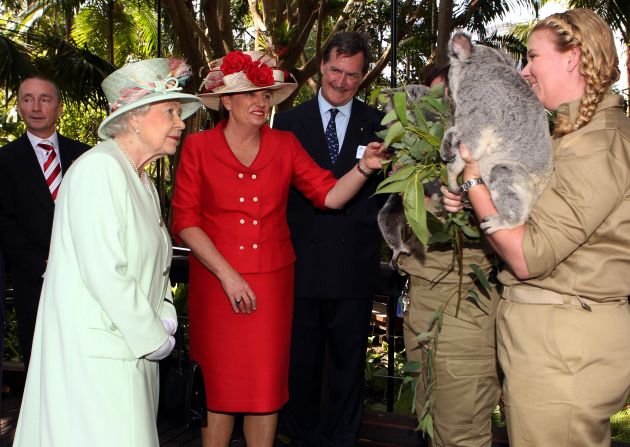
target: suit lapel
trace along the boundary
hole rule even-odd
[[[18,161],[18,166],[15,168],[20,171],[23,181],[30,186],[34,194],[44,207],[52,213],[54,203],[47,185],[42,171],[32,146],[26,134],[21,137],[21,149],[16,158]]]

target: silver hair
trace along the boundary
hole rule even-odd
[[[129,119],[133,116],[137,116],[146,114],[149,110],[152,104],[147,104],[131,110],[126,112],[115,118],[110,121],[105,127],[102,131],[108,138],[112,138],[129,131]]]

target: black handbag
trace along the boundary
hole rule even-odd
[[[176,347],[170,356],[160,361],[159,365],[160,379],[160,388],[158,412],[158,420],[162,421],[167,420],[179,424],[184,427],[195,425],[205,426],[207,418],[206,399],[204,383],[200,365],[196,361],[189,359],[180,324],[175,335],[176,339]]]

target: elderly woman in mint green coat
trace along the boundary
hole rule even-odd
[[[173,350],[177,320],[172,302],[168,276],[172,251],[169,235],[162,219],[155,187],[144,171],[144,166],[162,156],[175,153],[184,124],[182,120],[196,111],[200,105],[196,97],[179,92],[178,84],[189,75],[188,67],[180,61],[153,59],[130,64],[116,71],[102,83],[113,113],[99,127],[99,136],[105,139],[76,161],[64,177],[56,205],[51,246],[37,320],[32,356],[14,446],[25,447],[96,447],[100,446],[133,447],[157,446],[158,361]]]

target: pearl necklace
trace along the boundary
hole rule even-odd
[[[133,169],[138,175],[141,181],[144,183],[147,182],[145,178],[146,174],[144,170],[140,171],[137,166],[135,162],[129,153],[126,148],[117,138],[113,138],[114,141],[123,154],[130,164]]]

